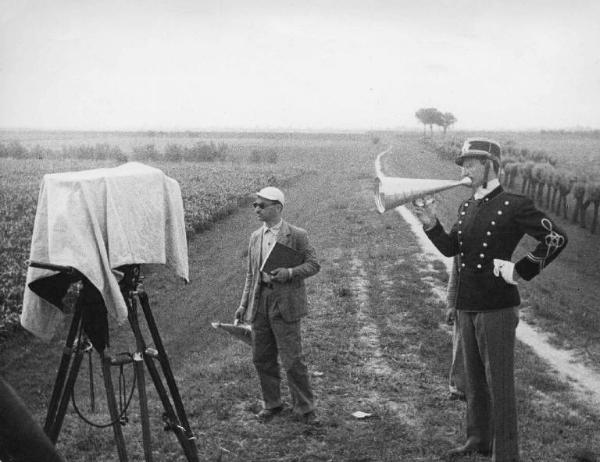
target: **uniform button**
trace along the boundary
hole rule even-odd
[[[509,201],[505,201],[504,204],[505,205],[509,205]]]
[[[462,251],[460,254],[461,257],[464,257],[464,253]]]
[[[465,215],[465,212],[463,211],[462,210],[461,215]]]
[[[498,215],[502,215],[502,210],[499,210],[497,213]]]
[[[478,256],[480,256],[480,258],[484,258],[486,256],[482,253]]]
[[[463,244],[463,242],[461,241],[459,241],[459,245],[462,246]]]
[[[489,231],[487,231],[486,234],[487,236],[491,236],[491,232]]]
[[[459,219],[458,224],[462,224],[462,220],[460,220]]]
[[[464,268],[465,267],[465,263],[462,263],[461,266],[462,267]]]
[[[485,241],[483,244],[483,247],[487,247],[488,245]]]
[[[462,234],[462,231],[460,230],[459,229],[458,234]]]
[[[468,207],[469,205],[469,203],[465,203],[464,206],[464,207]]]
[[[491,225],[494,226],[496,225],[496,222],[495,221],[491,221]]]
[[[481,269],[482,267],[481,263],[480,265],[479,263],[477,266],[478,269]]]
[[[486,197],[484,200],[484,202],[488,202],[489,198]]]

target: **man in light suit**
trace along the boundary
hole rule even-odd
[[[312,389],[302,351],[301,336],[301,318],[307,314],[307,300],[304,279],[317,273],[320,268],[313,247],[309,244],[306,231],[282,221],[282,211],[285,203],[284,194],[278,188],[266,187],[257,193],[253,206],[258,219],[263,222],[263,226],[253,232],[250,238],[246,279],[240,305],[235,314],[235,321],[244,320],[252,325],[252,345],[253,361],[259,378],[264,404],[257,417],[262,422],[269,421],[283,409],[280,391],[280,370],[278,360],[279,354],[286,374],[292,400],[293,413],[299,420],[309,424],[317,423]],[[302,254],[302,263],[296,266],[275,268],[269,275],[260,271],[261,266],[276,241],[291,248]]]

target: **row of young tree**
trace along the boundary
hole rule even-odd
[[[163,150],[159,150],[154,144],[147,144],[133,147],[131,153],[125,154],[119,146],[103,143],[98,143],[94,145],[67,145],[57,149],[53,149],[39,145],[28,148],[18,141],[11,141],[7,143],[0,143],[0,158],[29,159],[71,159],[94,160],[113,160],[119,162],[126,162],[130,160],[151,161],[167,161],[176,162],[183,161],[196,162],[219,161],[226,160],[229,147],[225,143],[203,142],[199,141],[190,146],[171,143],[166,145]]]
[[[533,199],[539,207],[543,208],[585,229],[589,229],[594,234],[599,230],[600,188],[600,171],[593,169],[585,171],[578,171],[559,165],[556,158],[541,150],[533,151],[518,148],[514,146],[508,146],[504,151],[501,162],[501,180],[504,187],[527,195]],[[462,144],[457,140],[450,140],[433,146],[438,156],[444,159],[453,161],[460,153]],[[588,212],[591,206],[592,212],[591,224],[588,225]]]
[[[415,116],[424,127],[424,136],[426,136],[426,127],[429,126],[431,135],[433,135],[433,125],[440,126],[443,130],[444,136],[446,133],[448,128],[457,122],[457,118],[450,112],[442,112],[435,108],[420,108],[415,114]]]

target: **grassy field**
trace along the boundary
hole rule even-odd
[[[447,399],[447,372],[450,356],[450,337],[443,323],[444,305],[432,294],[431,281],[444,284],[447,279],[445,267],[425,263],[418,244],[408,225],[396,213],[377,214],[372,197],[373,161],[380,148],[365,136],[345,139],[265,140],[265,145],[278,145],[282,151],[281,165],[305,166],[313,171],[287,185],[286,219],[307,229],[323,268],[319,274],[307,281],[310,313],[303,324],[305,352],[317,398],[321,426],[307,427],[282,416],[267,424],[259,424],[253,416],[260,408],[260,397],[248,347],[210,328],[210,321],[229,321],[239,301],[244,275],[245,250],[249,233],[260,224],[247,206],[218,221],[189,244],[191,284],[184,286],[165,268],[156,268],[146,274],[145,285],[180,388],[202,461],[441,461],[446,451],[464,438],[464,403]],[[600,453],[599,410],[575,399],[568,383],[564,383],[526,347],[518,343],[516,374],[522,461],[583,461],[581,454]],[[24,333],[5,340],[0,346],[0,374],[19,391],[38,420],[43,420],[56,369],[62,348],[64,334],[47,345]],[[69,461],[113,461],[116,457],[111,431],[94,429],[83,424],[70,408],[57,446]],[[418,136],[389,136],[381,141],[396,147],[383,168],[402,176],[452,178],[456,171],[422,148]],[[185,461],[174,436],[162,431],[161,406],[154,392],[149,392],[155,460]],[[576,264],[573,240],[569,248],[540,278],[541,282],[553,277],[548,301],[569,288],[570,281],[558,272],[560,262],[572,260],[562,271],[574,271],[574,278],[589,269]],[[124,430],[131,461],[143,460],[137,404],[133,404]],[[111,340],[115,351],[132,350],[133,340],[128,328],[112,329]],[[98,413],[90,413],[86,405],[86,367],[76,387],[78,404],[97,421],[106,420],[102,405]],[[443,199],[448,205],[448,221],[459,198],[448,194]],[[596,283],[579,278],[582,292],[592,291]],[[368,419],[356,419],[351,414],[357,410],[372,414]],[[570,329],[564,320],[556,320],[558,329]],[[478,461],[487,459],[473,457],[462,460]]]

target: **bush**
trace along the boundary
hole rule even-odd
[[[165,148],[164,155],[164,159],[167,161],[178,162],[182,160],[184,156],[185,149],[181,146],[177,144],[168,144]]]
[[[28,152],[26,148],[18,141],[12,141],[7,144],[9,145],[0,144],[0,157],[11,157],[17,159],[24,159],[28,157]]]
[[[255,149],[251,151],[249,159],[250,163],[277,163],[278,159],[278,153],[274,149],[270,149],[262,150]]]
[[[203,142],[197,142],[191,147],[184,150],[183,157],[185,160],[195,162],[193,161],[207,162],[225,160],[228,147],[225,143],[221,143],[217,146],[212,140],[209,145]]]
[[[160,155],[156,148],[154,144],[147,144],[142,146],[137,146],[133,148],[133,152],[135,160],[158,160]]]

